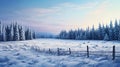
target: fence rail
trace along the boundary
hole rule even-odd
[[[112,47],[113,49],[109,51],[90,51],[89,46],[87,46],[87,49],[83,51],[77,50],[78,51],[73,50],[70,48],[67,49],[67,50],[59,48],[55,49],[51,49],[51,48],[45,50],[45,48],[43,49],[41,49],[36,46],[37,47],[32,47],[32,49],[33,49],[40,52],[45,52],[49,54],[55,54],[59,56],[62,55],[75,55],[73,54],[82,55],[86,55],[87,59],[88,58],[92,55],[101,55],[99,56],[103,55],[102,56],[110,55],[112,58],[112,60],[115,60],[116,57],[120,57],[120,51],[116,51],[115,48],[115,46]]]

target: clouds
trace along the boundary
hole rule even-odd
[[[59,33],[57,32],[60,31],[64,29],[68,30],[71,29],[76,29],[80,27],[82,27],[82,22],[81,22],[84,15],[87,14],[87,10],[89,10],[93,8],[97,5],[97,2],[93,2],[93,3],[91,2],[83,4],[78,4],[66,2],[64,3],[58,4],[58,5],[46,8],[31,8],[23,9],[19,11],[16,11],[16,15],[19,15],[20,19],[21,19],[26,22],[29,22],[31,25],[32,23],[35,28],[37,24],[37,27],[45,29],[44,28],[44,27],[51,31],[55,33]],[[57,30],[56,31],[53,29],[57,28]]]
[[[5,18],[5,17],[10,19],[7,20],[11,21],[11,19],[17,21],[19,22],[17,23],[23,23],[21,24],[29,26],[38,31],[45,32],[51,32],[56,34],[60,32],[59,31],[63,30],[67,30],[81,28],[86,28],[88,26],[92,26],[94,24],[96,26],[97,26],[99,22],[105,23],[109,21],[111,20],[109,19],[119,18],[119,14],[120,14],[118,9],[112,8],[112,6],[116,6],[115,3],[112,3],[112,0],[96,0],[98,1],[94,0],[96,1],[88,1],[83,3],[82,4],[79,0],[78,3],[72,2],[66,1],[68,2],[63,2],[53,5],[54,6],[40,7],[36,6],[32,7],[28,7],[15,10],[10,13],[6,14],[2,14],[6,17],[0,16],[0,17]],[[49,4],[48,2],[46,5]]]
[[[11,17],[8,18],[13,19],[14,19],[18,21],[18,23],[21,23],[21,21],[23,25],[27,25],[36,29],[37,30],[44,32],[50,31],[54,33],[60,33],[58,32],[62,30],[66,29],[64,30],[76,29],[83,26],[82,24],[84,23],[80,21],[84,20],[81,18],[85,17],[83,16],[88,13],[88,10],[92,9],[99,3],[97,2],[90,2],[82,4],[77,4],[69,2],[64,2],[66,3],[61,3],[51,7],[43,8],[32,7],[18,10],[15,10],[14,13],[10,14]]]
[[[118,8],[116,7],[118,7],[116,3],[111,0],[106,0],[104,1],[99,5],[96,7],[98,8],[96,8],[90,12],[89,13],[84,19],[83,21],[86,23],[89,22],[88,24],[89,26],[94,25],[95,25],[96,28],[98,25],[98,23],[107,24],[109,24],[110,21],[113,21],[113,24],[115,20],[118,19],[119,21],[120,16],[119,18],[120,14],[119,11],[120,13],[120,9]],[[116,8],[117,8],[117,9],[116,10]],[[87,20],[86,21],[86,19],[87,19]]]

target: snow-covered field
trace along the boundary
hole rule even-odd
[[[49,49],[49,48],[52,49],[57,50],[57,48],[61,48],[67,50],[69,48],[71,48],[71,51],[86,51],[86,47],[88,44],[90,52],[91,51],[112,51],[112,46],[115,45],[116,47],[116,51],[119,52],[120,52],[120,42],[116,41],[102,41],[94,40],[96,41],[88,40],[68,40],[50,39],[38,39],[34,40],[23,41],[9,42],[0,42],[0,67],[119,67],[120,65],[120,57],[116,57],[115,61],[114,59],[113,61],[112,58],[111,54],[106,56],[90,55],[89,59],[88,57],[87,59],[86,55],[77,56],[71,55],[61,55],[59,56],[42,52],[39,52],[43,50],[45,51]],[[119,54],[116,55],[120,56]],[[37,50],[39,49],[40,51]]]

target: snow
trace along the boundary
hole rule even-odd
[[[71,51],[75,50],[78,51],[86,51],[86,46],[88,45],[90,49],[88,50],[93,51],[101,51],[102,54],[102,51],[112,51],[112,46],[115,45],[116,47],[116,51],[120,51],[120,42],[118,41],[108,41],[90,40],[69,40],[51,39],[35,39],[37,40],[20,41],[18,41],[0,42],[0,67],[119,67],[120,63],[120,57],[116,57],[116,59],[114,60],[112,60],[112,56],[110,55],[106,56],[94,55],[90,55],[90,57],[88,58],[84,55],[77,56],[77,54],[66,55],[62,55],[58,56],[55,54],[51,54],[44,52],[39,52],[44,49],[44,51],[48,50],[49,47],[52,50],[56,51],[58,47],[59,48],[66,50],[68,50],[68,48],[71,48]],[[118,56],[120,56],[119,54]]]

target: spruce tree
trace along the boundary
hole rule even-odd
[[[107,41],[109,41],[109,37],[108,34],[105,34],[104,40]]]
[[[12,39],[11,27],[7,26],[5,29],[6,33],[6,40],[8,41],[12,41],[11,37]]]
[[[28,40],[29,40],[29,30],[28,28],[25,32],[25,39]]]
[[[118,40],[119,28],[117,20],[115,20],[115,24],[114,27],[115,25],[114,30],[114,40]]]
[[[120,42],[120,32],[119,30],[118,39]]]
[[[2,25],[0,21],[0,41],[2,41]]]
[[[32,32],[33,31],[29,30],[29,35],[28,33],[29,37],[29,40],[32,40],[33,38]]]
[[[113,40],[114,36],[113,26],[112,21],[110,21],[110,25],[109,32],[109,36],[110,40]]]
[[[105,33],[105,28],[103,24],[102,29],[102,41],[104,39]]]
[[[59,38],[63,39],[67,39],[68,37],[67,36],[67,32],[65,31],[61,31],[59,35]]]
[[[33,33],[33,39],[37,38],[36,37],[36,33],[34,31]]]
[[[102,28],[101,24],[99,24],[98,33],[98,40],[102,40]]]
[[[23,27],[21,26],[19,26],[19,39],[21,40],[25,40],[25,35],[24,34]]]
[[[75,32],[72,30],[70,30],[68,34],[69,39],[75,39]]]
[[[96,39],[95,38],[95,33],[94,24],[92,27],[91,34],[92,40]]]
[[[2,41],[6,41],[6,33],[4,25],[2,28]]]
[[[15,41],[19,41],[19,32],[17,22],[13,27],[13,32],[14,30],[13,35],[13,40]]]

